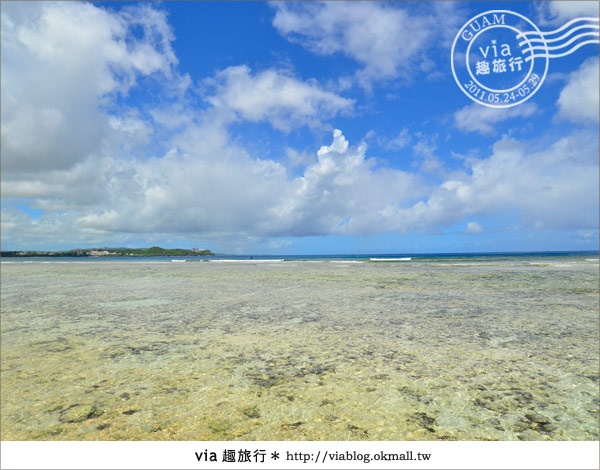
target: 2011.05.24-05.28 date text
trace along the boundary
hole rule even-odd
[[[512,103],[523,98],[531,93],[539,83],[539,77],[534,73],[525,83],[516,89],[509,92],[498,92],[494,93],[485,91],[471,80],[470,80],[462,86],[475,98],[482,101],[486,101],[491,104],[501,104]]]

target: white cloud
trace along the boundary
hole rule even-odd
[[[374,162],[365,158],[366,144],[351,148],[339,130],[335,131],[332,145],[320,147],[316,159],[306,167],[301,177],[287,179],[285,166],[269,160],[253,159],[242,149],[228,145],[216,159],[197,150],[193,156],[178,156],[168,163],[158,159],[137,168],[145,180],[151,175],[162,175],[161,179],[141,186],[151,189],[151,194],[145,193],[142,207],[136,207],[126,219],[128,224],[137,223],[141,229],[150,219],[159,224],[150,229],[157,231],[169,229],[214,233],[244,233],[261,236],[296,236],[335,233],[360,233],[373,231],[370,222],[374,214],[392,201],[399,203],[410,200],[421,191],[414,178],[401,171],[373,168]],[[350,217],[351,221],[344,225],[339,225]]]
[[[450,225],[469,217],[494,215],[506,210],[514,210],[520,217],[522,227],[552,229],[594,229],[598,223],[598,145],[597,136],[589,132],[580,132],[542,146],[529,146],[512,139],[503,138],[494,145],[490,158],[480,159],[467,158],[471,174],[455,175],[454,179],[446,181],[432,191],[426,201],[422,201],[407,209],[399,209],[395,215],[398,226],[404,225],[408,229],[425,229],[441,225]]]
[[[370,160],[364,158],[365,147],[361,146],[355,149],[347,148],[342,135],[336,135],[334,144],[319,156],[319,163],[305,172],[304,178],[312,183],[311,188],[316,193],[314,197],[300,199],[304,202],[314,200],[317,214],[328,213],[318,205],[335,193],[340,209],[330,220],[323,218],[320,233],[347,233],[360,234],[371,233],[429,231],[444,225],[449,226],[475,216],[493,216],[511,210],[518,214],[522,227],[550,229],[596,229],[598,222],[598,141],[593,132],[580,132],[549,143],[523,143],[513,139],[503,138],[494,145],[492,154],[487,158],[477,159],[466,157],[469,172],[457,173],[435,188],[427,189],[417,184],[416,175],[390,170],[389,180],[379,179],[385,175],[374,172],[359,171],[360,178],[350,178],[353,172],[348,170],[337,177],[338,182],[342,175],[356,186],[350,191],[349,187],[330,185],[323,186],[323,181],[337,181],[313,175],[322,173],[328,174],[327,168],[331,166],[329,159],[343,155],[345,163],[357,161],[364,165]],[[372,192],[381,184],[389,188],[382,193]],[[343,221],[346,217],[350,220],[341,226],[335,226],[334,221]],[[297,217],[300,212],[297,204],[291,206]],[[418,202],[410,203],[411,198],[420,198]]]
[[[579,17],[593,17],[597,18],[599,15],[599,4],[595,1],[561,1],[541,2],[537,5],[539,20],[544,24],[555,24],[564,23],[571,19]]]
[[[483,232],[483,227],[477,222],[468,222],[465,231],[466,234],[479,234]]]
[[[381,137],[378,138],[378,143],[382,146],[387,149],[395,150],[399,150],[406,147],[410,144],[412,139],[409,133],[407,128],[403,128],[394,138],[388,139]]]
[[[568,81],[566,85],[561,92],[557,103],[560,117],[576,122],[594,122],[598,123],[599,117],[599,95],[600,83],[599,72],[600,66],[597,57],[592,57],[586,61],[575,71],[570,74]]]
[[[151,123],[143,119],[137,111],[133,110],[128,113],[123,113],[123,115],[112,115],[108,116],[108,124],[112,132],[116,145],[121,145],[130,148],[134,148],[148,143],[154,131]]]
[[[336,131],[331,145],[321,147],[301,177],[289,179],[286,168],[279,163],[251,157],[245,150],[227,141],[221,147],[223,137],[199,126],[186,134],[186,149],[194,153],[171,152],[162,158],[153,158],[142,161],[107,159],[99,166],[80,164],[71,171],[38,176],[29,180],[11,181],[3,190],[14,196],[37,197],[31,207],[67,213],[54,231],[64,230],[64,240],[88,239],[103,234],[108,239],[133,233],[148,234],[188,234],[223,240],[234,237],[322,235],[332,233],[372,233],[378,230],[372,223],[381,219],[382,213],[390,202],[404,204],[425,193],[415,177],[401,171],[375,167],[375,161],[365,158],[366,144],[351,148],[340,131]],[[8,242],[27,232],[29,241],[36,233],[41,236],[40,223],[58,223],[58,218],[44,217],[44,221],[27,219],[23,214],[20,219],[14,212],[8,220],[19,220],[19,227],[3,235]]]
[[[431,16],[418,16],[394,5],[370,2],[349,2],[289,3],[277,2],[272,5],[277,9],[273,24],[281,34],[290,40],[301,44],[317,54],[326,55],[341,53],[361,64],[364,68],[357,73],[358,81],[367,87],[373,79],[390,79],[401,75],[406,76],[415,70],[429,66],[424,51],[429,39],[433,35],[435,18]]]
[[[420,159],[420,164],[417,161],[413,162],[413,166],[419,165],[420,170],[425,173],[440,173],[443,169],[443,165],[437,155],[438,148],[437,144],[438,134],[429,135],[418,132],[415,134],[416,142],[412,147],[414,155]]]
[[[416,155],[429,159],[434,158],[437,150],[437,135],[428,135],[420,133],[416,133],[417,142],[413,146],[413,150]]]
[[[315,159],[315,156],[310,154],[306,152],[299,152],[292,148],[288,147],[286,150],[286,154],[292,166],[305,166],[314,163]]]
[[[307,165],[301,177],[289,178],[287,170],[281,163],[250,156],[244,149],[229,142],[226,136],[198,126],[185,135],[186,151],[172,151],[163,157],[144,160],[105,159],[100,167],[81,164],[68,175],[55,173],[51,179],[39,176],[37,182],[51,187],[36,189],[45,196],[36,200],[35,207],[53,211],[36,220],[16,211],[3,218],[3,241],[58,239],[62,236],[65,243],[81,240],[120,240],[133,234],[174,236],[217,240],[222,243],[229,239],[343,234],[364,235],[389,232],[404,233],[433,230],[479,216],[488,217],[513,209],[520,218],[520,226],[532,228],[594,230],[598,223],[598,142],[593,133],[583,132],[546,144],[528,144],[505,138],[495,144],[491,157],[479,159],[465,157],[469,172],[457,173],[433,189],[422,186],[419,175],[388,168],[380,168],[366,155],[367,145],[351,146],[340,131],[336,131],[331,144],[321,147],[314,162]],[[14,181],[8,189],[13,195],[22,194],[35,197],[35,181]],[[471,225],[466,229],[473,234],[478,227]]]
[[[381,227],[372,223],[380,223],[389,204],[404,204],[425,193],[419,177],[401,171],[388,168],[376,168],[374,160],[366,158],[367,145],[363,142],[357,147],[351,147],[340,131],[336,129],[332,145],[321,147],[317,153],[318,161],[306,168],[303,176],[290,182],[292,189],[275,209],[276,217],[281,220],[284,233],[296,236],[340,233],[363,234],[377,233]]]
[[[118,229],[137,231],[162,230],[160,221],[168,216],[158,214],[144,221],[145,211],[134,213],[146,201],[154,201],[158,207],[174,207],[175,202],[189,206],[190,200],[181,198],[184,184],[212,189],[193,194],[205,203],[221,193],[222,211],[233,208],[237,189],[246,186],[247,177],[257,176],[260,183],[248,194],[240,195],[250,204],[256,203],[263,182],[268,188],[271,183],[260,180],[260,175],[272,170],[285,179],[286,169],[270,161],[254,161],[240,148],[231,144],[225,124],[237,118],[253,121],[266,120],[282,130],[298,124],[318,125],[324,118],[351,110],[353,101],[323,90],[313,81],[300,81],[281,71],[271,70],[253,74],[245,67],[229,67],[214,78],[215,94],[209,98],[214,108],[201,113],[177,99],[149,112],[153,119],[143,117],[136,109],[110,106],[115,93],[128,93],[140,75],[161,73],[166,82],[189,83],[189,76],[180,77],[173,68],[177,61],[170,45],[173,38],[164,13],[145,6],[121,10],[118,14],[84,3],[44,3],[32,4],[10,3],[2,11],[2,197],[35,198],[34,208],[56,211],[70,210],[80,214],[80,225],[109,228],[109,221]],[[150,159],[145,164],[132,160],[136,150],[157,135],[175,149],[170,158]],[[179,181],[173,163],[189,167],[186,176],[198,178]],[[107,218],[112,207],[123,207],[117,212],[125,220]],[[216,214],[212,219],[215,226],[226,225],[218,222],[226,215]],[[180,90],[166,90],[177,98]],[[182,158],[183,154],[192,155],[191,162]],[[236,190],[231,193],[227,178]],[[161,180],[156,177],[157,172],[165,174]]]
[[[506,120],[522,117],[529,117],[537,111],[536,105],[532,103],[524,103],[520,105],[509,108],[493,108],[475,103],[458,110],[454,114],[454,123],[457,128],[463,131],[479,133],[485,135],[491,135],[497,132],[495,125]]]
[[[107,110],[115,93],[126,94],[140,76],[158,73],[177,79],[170,71],[176,60],[170,45],[173,37],[164,14],[143,5],[113,13],[87,3],[73,2],[41,3],[29,2],[12,2],[2,7],[2,172],[27,172],[41,170],[64,169],[102,151],[106,139],[122,132],[124,123],[129,120],[129,131],[124,133],[130,137],[131,117],[109,116],[99,108]],[[133,28],[140,28],[143,32],[138,39],[131,32]],[[121,122],[120,129],[115,129],[115,122]]]
[[[215,78],[209,81],[216,89],[214,95],[207,99],[218,111],[235,113],[236,117],[253,122],[268,121],[277,129],[288,131],[295,125],[306,124],[312,126],[320,125],[322,119],[331,117],[341,112],[347,112],[352,109],[353,101],[321,89],[315,81],[302,82],[281,71],[271,69],[252,75],[248,66],[232,66],[218,73]]]
[[[288,248],[292,246],[293,242],[290,240],[274,240],[270,242],[269,241],[268,248],[272,250],[278,250],[282,248]]]

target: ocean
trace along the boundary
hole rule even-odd
[[[548,259],[552,258],[571,259],[579,257],[599,257],[599,251],[543,251],[541,252],[492,252],[470,253],[430,253],[348,254],[328,254],[296,255],[292,254],[280,255],[265,255],[257,254],[251,255],[229,254],[222,254],[218,253],[213,256],[124,256],[74,257],[14,257],[4,258],[2,262],[68,262],[76,262],[137,261],[170,262],[171,260],[204,261],[236,260],[243,261],[276,260],[290,261],[333,260],[384,260],[393,259],[402,260],[409,257],[413,262],[423,261],[464,260],[483,261],[506,261],[524,259],[531,261],[538,259]]]
[[[209,258],[3,258],[1,265],[1,376],[2,440],[559,440],[598,440],[599,300],[598,252],[580,253],[551,253],[319,256],[217,256]]]

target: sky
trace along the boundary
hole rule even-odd
[[[472,17],[489,10],[509,10],[527,17],[543,31],[555,30],[576,17],[598,17],[598,2],[42,2],[2,2],[1,89],[2,250],[56,250],[80,247],[198,247],[231,254],[322,254],[482,252],[597,250],[599,243],[599,79],[598,44],[587,45],[566,56],[549,59],[547,77],[534,95],[518,105],[498,110],[472,101],[459,87],[452,74],[451,53],[455,37]]]

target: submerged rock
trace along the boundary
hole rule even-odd
[[[354,433],[358,433],[358,434],[363,436],[364,437],[368,437],[369,434],[368,431],[358,426],[352,424],[348,424],[347,427],[347,429]]]
[[[532,422],[540,424],[546,424],[551,423],[549,419],[537,413],[530,413],[525,415],[526,419]]]
[[[254,406],[255,407],[249,407],[242,410],[242,413],[249,418],[260,418],[260,412],[258,408]]]
[[[220,421],[213,421],[209,423],[208,422],[208,427],[213,433],[218,434],[223,434],[227,432],[231,426],[232,425],[228,422]]]
[[[66,423],[76,423],[85,421],[85,420],[97,417],[103,414],[103,411],[98,409],[95,405],[85,405],[75,404],[64,410],[60,412],[59,419],[60,421]]]
[[[424,428],[428,431],[433,433],[437,432],[434,426],[436,423],[436,419],[427,415],[427,414],[422,412],[418,412],[413,415],[413,419],[417,422],[417,424]]]
[[[294,429],[295,429],[304,424],[304,422],[300,421],[292,423],[286,423],[281,425],[282,428],[287,430]]]
[[[517,438],[522,441],[536,441],[540,440],[540,435],[536,433],[532,430],[526,430],[517,435]]]
[[[545,433],[549,433],[557,429],[551,422],[550,419],[537,413],[530,413],[525,416],[528,421],[529,421],[531,429],[540,431]]]
[[[556,430],[556,426],[552,423],[550,419],[538,413],[532,412],[526,414],[513,428],[514,432],[535,431],[545,433],[550,433]]]

